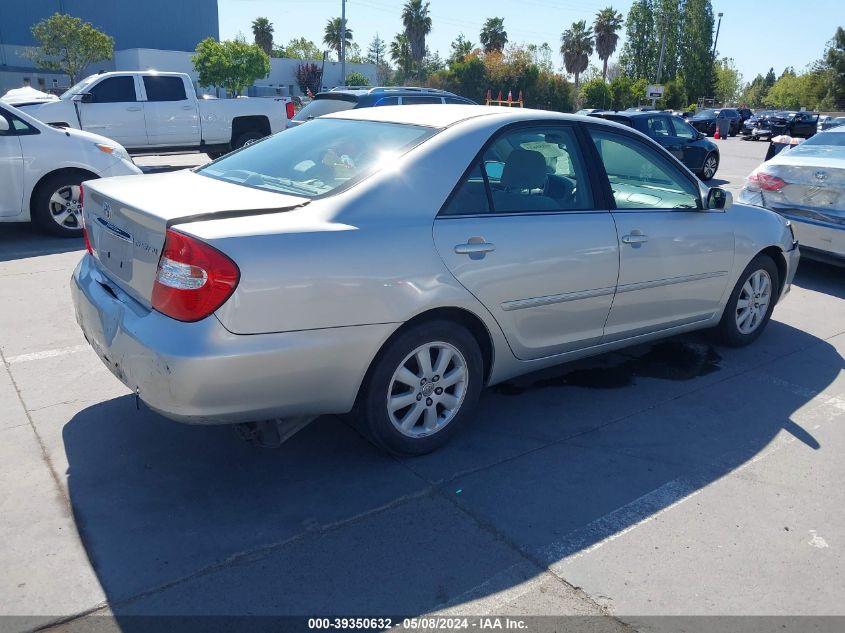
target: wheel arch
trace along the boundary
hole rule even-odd
[[[230,142],[233,144],[239,136],[248,131],[252,130],[256,130],[267,136],[271,134],[271,128],[269,118],[264,115],[250,115],[246,116],[239,116],[232,119],[232,130]]]
[[[101,177],[93,171],[77,167],[64,167],[53,170],[42,175],[34,185],[30,191],[28,208],[30,213],[30,218],[32,218],[32,212],[35,198],[46,181],[58,175],[73,174],[81,174],[86,180],[97,179]]]
[[[786,280],[787,272],[787,263],[785,254],[781,248],[773,245],[763,249],[754,256],[765,255],[771,258],[774,262],[778,271],[779,282],[778,295],[778,301],[782,295]]]

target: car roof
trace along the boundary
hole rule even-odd
[[[505,124],[523,121],[556,119],[573,121],[596,122],[595,117],[524,108],[513,108],[494,106],[451,104],[424,104],[408,106],[386,106],[352,109],[324,115],[319,118],[331,118],[357,120],[365,120],[444,128],[466,120],[481,117],[494,116]]]
[[[375,87],[359,86],[354,86],[350,87],[336,87],[329,90],[318,93],[314,98],[331,98],[327,95],[337,95],[341,94],[361,97],[371,95],[378,96],[414,95],[437,96],[459,96],[454,93],[439,89],[423,87],[403,86],[391,86],[387,87],[379,86]]]

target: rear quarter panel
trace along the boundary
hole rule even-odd
[[[231,140],[233,120],[237,117],[246,116],[264,116],[269,120],[271,133],[275,133],[285,129],[286,122],[285,99],[255,97],[251,98],[219,99],[198,100],[198,104],[203,138],[209,144],[227,143]]]

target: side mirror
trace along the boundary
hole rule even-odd
[[[93,103],[95,100],[95,96],[90,93],[76,93],[72,98],[72,100],[77,102],[84,103]]]
[[[732,195],[730,192],[718,187],[714,187],[709,190],[707,198],[707,209],[721,209],[728,210],[732,205]]]
[[[4,133],[9,131],[10,127],[8,120],[4,117],[0,115],[0,133]]]

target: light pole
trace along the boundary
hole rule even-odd
[[[723,12],[718,12],[718,18],[717,29],[714,42],[713,49],[711,56],[715,59],[716,51],[721,23],[723,15]]]
[[[345,86],[346,77],[345,62],[345,43],[346,29],[345,10],[346,0],[342,0],[341,33],[340,31],[341,41],[340,46],[341,68],[341,86]]]

